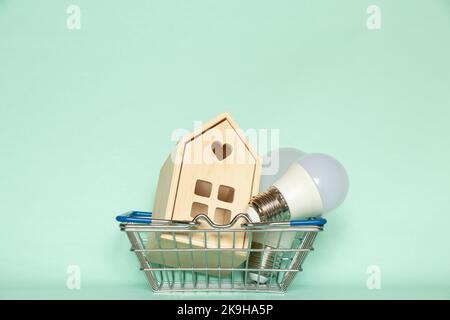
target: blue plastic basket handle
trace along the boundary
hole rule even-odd
[[[127,213],[122,215],[117,216],[116,219],[118,222],[125,223],[141,223],[148,224],[152,223],[152,214],[151,212],[139,211],[131,211]]]
[[[327,220],[323,218],[311,218],[313,219],[300,220],[296,220],[290,221],[290,225],[293,226],[322,226],[326,224],[327,222]]]
[[[152,212],[138,211],[131,211],[127,213],[116,217],[116,221],[123,223],[135,223],[152,224]],[[327,220],[323,218],[310,218],[312,219],[299,220],[295,220],[285,223],[291,226],[322,226],[326,224]]]
[[[128,213],[130,214],[128,215],[135,217],[145,217],[149,218],[152,217],[152,212],[140,211],[132,211]]]

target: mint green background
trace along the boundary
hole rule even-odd
[[[160,166],[173,146],[169,136],[174,128],[191,129],[193,120],[207,120],[226,109],[243,128],[281,128],[281,145],[333,154],[346,165],[351,179],[351,189],[345,204],[330,216],[326,230],[317,240],[315,252],[309,256],[300,275],[284,299],[333,298],[450,298],[450,124],[450,1],[318,1],[207,0],[185,1],[72,1],[81,6],[82,28],[78,31],[66,30],[67,1],[0,1],[0,211],[2,226],[0,233],[0,298],[137,298],[152,299],[159,296],[152,294],[124,235],[119,232],[113,216],[129,209],[151,209]],[[378,32],[366,29],[366,7],[372,3],[382,7],[382,28]],[[66,289],[66,267],[71,264],[81,266],[82,288],[78,292]],[[162,298],[281,298],[275,295],[227,294],[194,295],[166,295]],[[382,290],[366,289],[366,267],[377,264],[382,270]]]

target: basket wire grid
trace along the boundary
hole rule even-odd
[[[308,253],[313,250],[312,246],[318,232],[322,231],[326,220],[322,219],[310,221],[259,223],[252,223],[246,214],[238,214],[228,225],[217,225],[204,214],[196,216],[192,222],[150,219],[152,214],[134,211],[118,217],[121,222],[120,229],[126,233],[131,243],[131,249],[136,255],[150,285],[154,292],[209,291],[238,291],[284,293],[301,270],[302,265]],[[243,232],[248,239],[248,246],[236,246],[236,240]],[[173,247],[169,248],[161,246],[161,235],[173,239]],[[194,238],[203,237],[205,246],[199,248],[192,245],[192,239]],[[179,247],[176,240],[181,235],[189,239],[187,246]],[[231,245],[225,246],[221,245],[221,239],[225,237],[232,238]],[[204,220],[211,228],[198,229],[200,220]],[[170,253],[176,262],[169,265],[164,261]],[[211,247],[211,241],[207,241],[214,234],[216,243]],[[151,255],[159,255],[158,262],[152,261]],[[224,255],[231,257],[231,261],[224,261]],[[212,254],[217,258],[211,263]],[[155,245],[149,246],[149,241],[153,241]],[[236,257],[244,257],[241,262]],[[242,218],[248,222],[242,224]],[[252,240],[258,238],[258,243]]]

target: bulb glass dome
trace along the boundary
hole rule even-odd
[[[330,156],[318,153],[313,153],[299,158],[297,161],[307,172],[316,186],[322,201],[323,213],[334,209],[340,205],[344,200],[348,192],[349,186],[348,176],[344,167],[337,160]]]
[[[290,166],[300,158],[306,155],[306,152],[293,148],[279,148],[273,150],[269,152],[263,156],[263,169],[260,181],[260,187],[259,189],[261,192],[266,190],[285,173]],[[267,173],[264,172],[267,170]]]

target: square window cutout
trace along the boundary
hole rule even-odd
[[[192,203],[191,212],[191,217],[194,218],[199,214],[203,214],[208,215],[208,206],[204,204],[198,202],[194,202]]]
[[[223,185],[221,185],[219,186],[218,195],[218,199],[225,202],[232,203],[234,199],[234,195],[235,189],[231,187]]]
[[[196,183],[194,191],[195,194],[201,196],[206,197],[210,197],[212,188],[212,183],[202,180],[197,180]]]
[[[222,225],[230,223],[231,219],[231,211],[227,209],[221,208],[216,208],[215,211],[213,220],[216,224],[220,224]]]

